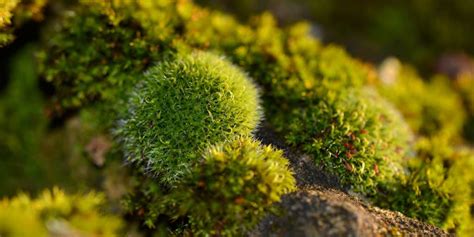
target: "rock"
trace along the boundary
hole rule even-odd
[[[310,188],[305,188],[284,197],[280,205],[284,212],[281,216],[272,215],[265,218],[260,224],[257,229],[252,232],[250,236],[324,236],[399,236],[412,235],[447,236],[448,234],[436,227],[415,220],[404,216],[401,213],[384,210],[368,205],[345,193],[339,190],[315,186]]]

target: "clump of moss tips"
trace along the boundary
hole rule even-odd
[[[154,227],[158,215],[166,215],[175,219],[185,217],[189,219],[189,227],[180,231],[192,233],[199,236],[230,236],[241,235],[255,226],[267,212],[276,210],[272,204],[279,201],[281,196],[296,189],[294,177],[289,168],[288,160],[283,157],[283,152],[270,146],[265,146],[250,138],[239,137],[232,141],[220,143],[210,147],[204,151],[202,160],[182,180],[169,194],[155,196],[155,200],[146,204],[145,221],[150,227]],[[138,210],[144,207],[139,205]]]
[[[201,151],[210,145],[230,139],[237,135],[250,135],[257,126],[261,118],[258,90],[249,78],[239,69],[223,58],[209,53],[196,52],[189,55],[179,55],[173,60],[163,62],[149,70],[144,78],[131,94],[125,115],[119,122],[117,134],[120,138],[128,160],[143,168],[144,172],[154,175],[164,184],[172,184],[186,173],[198,158]]]
[[[45,236],[117,236],[119,231],[122,226],[122,221],[119,217],[109,214],[104,214],[101,208],[105,201],[105,197],[101,194],[95,193],[90,193],[82,195],[69,195],[57,188],[50,190],[46,190],[37,199],[32,199],[25,194],[21,194],[13,198],[0,200],[0,235],[12,237],[36,236],[40,237]]]

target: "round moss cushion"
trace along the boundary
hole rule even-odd
[[[144,78],[132,91],[126,110],[120,121],[117,134],[123,145],[128,160],[136,164],[146,172],[156,176],[161,183],[172,184],[186,173],[200,156],[202,150],[215,143],[232,139],[237,136],[248,136],[257,127],[262,115],[259,103],[259,93],[256,87],[244,72],[223,58],[210,53],[200,52],[195,52],[187,55],[177,55],[175,59],[163,62],[152,68],[146,73]]]

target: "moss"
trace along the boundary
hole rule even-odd
[[[77,12],[81,16],[65,15],[58,33],[54,28],[47,34],[53,36],[48,39],[47,47],[39,55],[40,65],[45,65],[40,68],[43,78],[54,85],[57,90],[53,99],[52,103],[57,104],[55,113],[64,113],[64,109],[76,108],[89,103],[90,101],[113,98],[128,85],[133,85],[148,65],[153,61],[157,60],[160,43],[147,37],[139,26],[135,27],[135,23],[130,21],[124,21],[115,26],[109,23],[101,16],[92,11],[82,12],[80,8]]]
[[[43,77],[58,89],[55,100],[62,109],[76,108],[91,103],[116,97],[116,91],[136,83],[139,79],[139,75],[155,61],[166,60],[178,51],[188,51],[192,48],[215,51],[226,54],[236,65],[241,66],[267,90],[265,96],[277,96],[283,99],[282,104],[289,98],[298,97],[303,94],[310,94],[317,80],[325,77],[351,85],[360,85],[365,82],[367,73],[361,63],[353,59],[339,47],[331,46],[322,49],[318,40],[311,36],[309,24],[301,23],[287,29],[280,29],[271,14],[264,14],[251,20],[249,25],[240,24],[231,16],[201,8],[188,1],[179,1],[175,3],[164,1],[149,3],[145,1],[133,2],[123,2],[116,4],[85,1],[82,4],[70,10],[71,14],[63,14],[59,24],[47,33],[48,37],[40,58]],[[342,74],[337,79],[333,78],[337,72]],[[91,44],[89,36],[94,36],[95,40]]]
[[[342,48],[332,45],[325,46],[312,36],[309,23],[301,23],[282,29],[270,14],[266,13],[251,19],[248,24],[241,24],[229,15],[201,8],[188,1],[171,2],[167,1],[112,2],[82,1],[79,5],[64,14],[48,40],[41,55],[42,76],[57,89],[54,100],[62,110],[83,108],[91,103],[106,107],[127,108],[121,115],[124,120],[117,132],[118,139],[122,141],[127,155],[140,169],[135,178],[141,183],[128,204],[138,217],[151,203],[171,203],[180,200],[174,190],[183,190],[198,185],[188,176],[201,166],[199,153],[210,145],[228,140],[235,135],[247,135],[255,127],[254,122],[242,122],[258,113],[253,99],[240,100],[236,105],[253,102],[237,116],[226,116],[222,101],[231,97],[222,97],[209,108],[220,110],[209,114],[201,102],[206,100],[204,85],[173,76],[161,82],[180,82],[171,90],[165,89],[174,84],[156,83],[156,79],[168,75],[166,69],[178,70],[178,65],[187,65],[196,54],[185,56],[196,49],[210,51],[226,57],[249,74],[262,87],[262,98],[267,120],[285,139],[286,143],[313,156],[316,162],[341,179],[344,185],[375,200],[402,186],[411,191],[416,190],[415,180],[426,180],[417,187],[422,193],[392,193],[394,197],[387,206],[396,209],[400,200],[406,200],[407,208],[399,210],[411,215],[451,229],[452,224],[446,224],[455,201],[446,192],[428,183],[425,173],[432,164],[429,159],[417,158],[424,166],[405,165],[405,158],[417,155],[410,147],[411,133],[400,116],[389,102],[394,103],[414,131],[415,136],[446,136],[457,142],[459,130],[464,120],[458,97],[449,87],[445,79],[434,78],[428,84],[404,67],[393,83],[380,82],[370,67],[349,56]],[[147,224],[159,226],[163,223],[170,224],[165,216],[174,214],[155,207]],[[192,215],[180,213],[177,221],[171,224],[185,229],[199,222],[188,222]],[[196,68],[185,67],[179,73],[205,73]],[[130,101],[126,93],[134,84],[138,84]],[[382,96],[373,91],[367,84],[376,84]],[[193,102],[182,100],[183,95],[189,95]],[[464,223],[462,216],[450,223]],[[231,64],[211,60],[215,65]],[[176,88],[192,92],[188,94],[180,93]],[[229,123],[234,125],[236,129],[229,132]],[[143,172],[151,174],[155,177],[143,176]],[[185,212],[193,213],[192,209],[184,208]],[[99,120],[116,121],[107,117]],[[160,64],[150,69],[155,61]],[[162,127],[156,123],[165,120]],[[166,202],[160,197],[170,197]]]
[[[399,211],[409,216],[425,221],[456,233],[461,236],[466,236],[472,232],[472,226],[473,220],[470,211],[472,203],[473,192],[472,185],[474,181],[474,175],[471,173],[474,168],[474,152],[467,148],[461,147],[456,149],[449,143],[445,137],[435,137],[431,138],[422,138],[418,140],[416,146],[417,157],[409,161],[410,175],[406,182],[402,182],[392,185],[389,190],[385,190],[384,194],[380,195],[377,204],[384,207]]]
[[[327,91],[319,96],[294,106],[286,113],[282,113],[277,119],[276,126],[290,144],[313,156],[315,161],[328,171],[338,176],[343,184],[349,187],[354,191],[367,195],[375,194],[377,185],[405,178],[403,168],[404,158],[408,156],[411,133],[398,113],[372,89],[367,88],[361,91],[350,89],[349,90]]]
[[[68,195],[56,188],[51,191],[45,191],[36,199],[32,199],[25,194],[21,194],[13,198],[0,200],[0,233],[13,237],[28,236],[31,234],[35,236],[40,236],[63,235],[69,236],[73,235],[102,236],[116,236],[117,232],[122,226],[121,220],[117,217],[109,214],[105,214],[99,209],[104,203],[104,198],[101,194],[91,193],[83,195]]]
[[[248,138],[238,138],[232,141],[218,144],[204,151],[203,158],[179,184],[167,194],[160,196],[155,196],[157,199],[144,205],[146,209],[144,217],[149,226],[154,227],[160,215],[165,215],[175,219],[186,217],[189,221],[188,227],[181,231],[190,231],[195,235],[201,236],[216,235],[228,236],[241,235],[255,226],[268,211],[275,210],[272,204],[279,201],[282,195],[295,190],[295,180],[288,166],[288,161],[284,158],[281,150],[277,150],[270,146],[263,146],[258,142]]]
[[[394,104],[400,111],[415,133],[424,136],[443,136],[458,140],[466,117],[460,96],[452,89],[449,80],[441,76],[433,77],[429,82],[425,82],[416,72],[414,69],[406,65],[402,65],[395,59],[389,59],[381,66],[379,74],[382,81],[379,87],[381,94]]]
[[[119,127],[116,134],[121,141],[128,160],[135,163],[146,172],[158,177],[160,181],[165,184],[172,183],[182,177],[199,157],[199,152],[206,147],[219,141],[228,140],[237,135],[250,135],[261,119],[261,114],[257,89],[249,78],[239,69],[224,59],[215,55],[207,53],[196,52],[185,56],[179,56],[175,59],[161,63],[147,72],[145,77],[131,94],[124,116],[119,122]]]
[[[11,19],[13,16],[13,12],[14,8],[18,5],[19,1],[17,0],[11,0],[13,1],[6,0],[2,0],[0,3],[0,46],[3,46],[13,40],[13,35],[9,32],[7,31],[7,27],[11,25]]]
[[[46,0],[0,0],[0,48],[12,42],[14,39],[13,31],[20,26],[25,22],[31,19],[38,21],[43,19],[42,10],[46,4]]]

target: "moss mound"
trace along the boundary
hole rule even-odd
[[[270,146],[263,146],[258,142],[248,138],[237,138],[237,139],[211,147],[204,152],[203,159],[183,181],[177,188],[160,199],[157,204],[151,204],[151,213],[160,213],[169,215],[176,218],[182,216],[189,218],[190,228],[182,230],[185,232],[190,231],[195,234],[205,236],[209,235],[230,236],[241,235],[255,226],[268,211],[275,210],[272,204],[279,201],[282,195],[295,190],[295,180],[288,166],[288,161],[283,156],[281,150],[276,150]]]
[[[372,89],[366,88],[362,90],[347,90],[339,89],[337,93],[329,90],[312,100],[305,101],[299,106],[292,107],[289,115],[281,114],[277,126],[280,132],[284,134],[288,142],[309,154],[313,155],[315,161],[327,170],[339,177],[343,185],[347,185],[354,191],[367,195],[374,195],[377,190],[377,185],[404,178],[403,163],[408,154],[411,137],[411,133],[398,112]]]
[[[178,55],[174,60],[163,62],[149,70],[144,78],[131,94],[124,117],[120,122],[117,134],[121,139],[127,159],[142,167],[145,171],[157,176],[162,183],[172,183],[188,172],[194,161],[198,159],[200,151],[217,142],[231,139],[237,135],[250,135],[257,126],[261,118],[258,91],[249,78],[239,69],[221,57],[207,53],[197,52],[190,55],[182,56]]]

